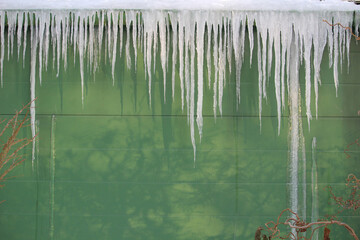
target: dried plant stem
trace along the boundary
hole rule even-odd
[[[1,139],[6,137],[6,141],[0,145],[2,148],[0,154],[0,184],[7,180],[6,176],[16,167],[24,162],[25,159],[24,156],[19,154],[24,148],[34,141],[37,135],[33,137],[29,138],[18,138],[18,133],[19,135],[21,129],[25,128],[30,126],[30,109],[31,103],[36,100],[34,99],[18,111],[17,110],[13,117],[6,121],[4,120],[0,121],[0,124],[5,124],[0,132],[0,140],[2,143]],[[21,118],[21,114],[24,114],[23,118]],[[1,188],[4,185],[0,185]],[[9,134],[9,136],[6,135]]]
[[[343,199],[342,197],[338,197],[333,193],[332,188],[333,187],[329,186],[330,193],[335,202],[341,207],[341,211],[347,210],[351,210],[356,211],[359,207],[360,209],[360,195],[357,190],[360,190],[360,180],[353,174],[349,174],[347,178],[347,182],[346,186],[351,189],[351,193],[347,199]]]
[[[322,21],[333,27],[335,26],[339,26],[345,29],[350,31],[351,35],[355,37],[356,40],[360,40],[360,36],[355,35],[352,31],[351,27],[346,27],[344,26],[340,23],[331,24],[326,20],[324,20]]]
[[[344,227],[355,240],[359,240],[354,230],[347,224],[343,222],[336,220],[324,220],[315,222],[307,223],[302,220],[298,215],[298,214],[291,210],[292,209],[287,208],[287,209],[282,210],[277,219],[276,224],[273,220],[265,224],[265,225],[270,235],[269,235],[272,239],[276,238],[285,239],[294,239],[294,240],[298,239],[311,240],[313,236],[315,231],[319,229],[324,227],[326,228],[331,225],[338,225]],[[293,229],[296,229],[296,236],[291,232],[284,236],[279,235],[281,234],[279,227],[280,225],[286,225]],[[295,217],[289,217],[284,221],[280,221],[282,215],[287,212],[290,213]],[[307,237],[300,236],[300,233],[307,232],[305,231],[311,230],[311,234],[310,238],[305,238]]]

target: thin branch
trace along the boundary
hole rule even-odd
[[[339,26],[345,29],[350,31],[351,35],[355,37],[356,40],[360,40],[360,36],[355,35],[352,30],[351,27],[346,27],[344,26],[340,23],[331,24],[326,20],[324,20],[322,21],[333,27],[335,26]]]
[[[2,144],[2,148],[0,154],[0,182],[3,182],[8,179],[7,175],[15,168],[19,165],[23,163],[25,160],[24,156],[19,154],[24,148],[34,141],[37,135],[33,136],[29,138],[18,138],[18,134],[24,129],[32,125],[27,123],[30,121],[30,108],[31,104],[35,99],[29,103],[25,105],[18,111],[17,110],[13,117],[6,121],[4,120],[0,121],[0,124],[6,122],[2,129],[0,131],[0,137],[4,137],[8,132],[10,135],[8,138],[4,139],[4,144]],[[18,116],[24,112],[24,116],[21,118]]]
[[[264,229],[268,231],[270,240],[275,238],[284,239],[298,240],[302,239],[306,240],[310,240],[313,238],[315,231],[317,231],[322,227],[326,233],[324,236],[324,239],[329,239],[329,232],[328,226],[332,225],[336,225],[344,227],[355,240],[359,240],[359,239],[354,230],[354,229],[347,224],[339,220],[337,220],[336,216],[330,216],[330,219],[326,220],[320,220],[308,223],[301,219],[299,215],[291,209],[288,208],[281,211],[277,218],[276,222],[272,221],[265,223],[266,229]],[[342,197],[337,197],[333,192],[331,186],[327,187],[330,189],[330,194],[337,204],[341,207],[342,211],[348,209],[356,211],[360,206],[360,196],[357,190],[360,190],[360,180],[353,174],[349,174],[346,180],[346,186],[352,190],[348,198],[344,200]],[[286,233],[281,233],[279,226],[287,226],[291,229],[295,229],[295,234],[294,231]],[[311,232],[310,238],[305,238],[307,237],[302,234],[308,231],[312,231]],[[281,220],[286,212],[290,217],[286,217],[284,221]]]

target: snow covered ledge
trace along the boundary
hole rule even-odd
[[[281,11],[352,11],[359,10],[359,7],[354,6],[354,4],[343,0],[199,0],[195,1],[191,0],[29,0],[16,0],[12,1],[4,0],[0,0],[0,9],[7,10],[11,9],[15,10],[26,9],[24,10],[57,9],[67,9],[71,10],[88,9],[98,10],[101,9],[129,9],[136,10],[153,9],[162,10],[231,10],[254,11],[272,10]]]

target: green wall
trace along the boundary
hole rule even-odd
[[[198,136],[195,168],[186,111],[181,110],[179,79],[178,72],[175,99],[171,99],[171,84],[167,84],[167,96],[164,102],[161,63],[157,62],[152,91],[152,103],[150,107],[142,54],[139,47],[137,69],[127,69],[124,54],[117,59],[115,74],[115,87],[112,83],[110,63],[103,61],[97,73],[93,75],[86,71],[86,92],[84,105],[81,104],[81,95],[79,59],[73,64],[73,50],[69,47],[68,58],[69,65],[66,72],[61,65],[59,77],[50,64],[48,70],[43,72],[43,81],[40,86],[37,72],[36,97],[36,119],[38,123],[38,149],[34,166],[31,162],[31,148],[26,150],[28,160],[11,174],[17,178],[9,179],[0,191],[0,200],[6,200],[0,207],[0,238],[8,240],[55,239],[61,240],[108,239],[253,239],[256,228],[270,220],[275,220],[281,210],[289,206],[288,139],[289,125],[287,108],[282,119],[281,134],[277,134],[276,104],[273,83],[270,79],[268,101],[263,105],[262,128],[260,133],[258,110],[258,77],[256,57],[250,69],[249,58],[249,46],[247,41],[241,84],[241,103],[238,110],[235,101],[235,71],[227,72],[227,85],[224,91],[223,116],[214,119],[212,111],[212,91],[205,87],[204,100],[204,130],[201,144]],[[318,166],[319,200],[320,216],[335,213],[337,209],[325,187],[331,185],[338,194],[343,193],[345,180],[349,172],[359,175],[359,147],[352,145],[349,159],[344,153],[345,147],[360,137],[358,110],[360,110],[360,94],[359,73],[360,45],[352,41],[349,74],[345,63],[340,77],[340,85],[336,99],[332,69],[328,68],[328,53],[325,49],[321,72],[322,84],[319,91],[319,119],[311,121],[311,132],[308,128],[305,113],[303,118],[307,163],[307,218],[311,219],[311,197],[312,137],[317,139],[316,157]],[[0,111],[2,119],[8,117],[30,100],[30,48],[27,52],[25,63],[15,55],[4,61],[4,86],[0,90]],[[360,217],[358,213],[342,213],[340,219],[349,223],[360,234]],[[342,228],[333,227],[332,239],[352,239]],[[300,78],[304,97],[304,69],[301,68]],[[315,115],[314,95],[312,91],[312,110]],[[30,136],[30,130],[22,134]]]

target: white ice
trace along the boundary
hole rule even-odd
[[[322,1],[316,0],[241,0],[199,0],[195,1],[191,0],[110,0],[30,0],[15,0],[11,1],[5,0],[0,0],[0,9],[69,9],[163,9],[167,10],[171,9],[192,10],[242,10],[246,11],[263,10],[279,10],[288,11],[292,10],[303,11],[325,10],[344,11],[348,11],[360,9],[360,7],[348,2],[340,0],[326,0]]]

